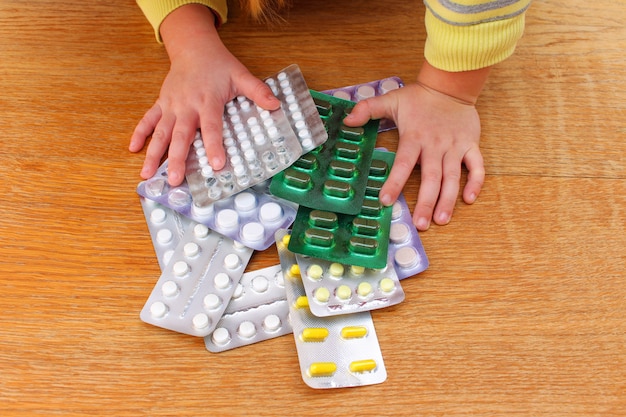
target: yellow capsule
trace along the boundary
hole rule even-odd
[[[289,234],[285,234],[282,239],[282,244],[283,242],[284,246],[288,246],[289,244],[291,235]]]
[[[310,364],[308,372],[311,377],[319,377],[332,376],[336,372],[337,366],[334,362],[318,362]]]
[[[355,361],[351,362],[349,366],[350,371],[354,373],[358,373],[369,372],[375,370],[377,366],[376,362],[372,359],[368,359],[364,360]]]
[[[295,303],[295,307],[298,308],[308,308],[309,304],[308,302],[308,298],[305,296],[300,296],[296,299]]]
[[[301,274],[300,269],[298,264],[293,264],[289,269],[289,274],[293,277],[297,277],[301,276]]]
[[[361,338],[366,336],[368,332],[367,328],[364,326],[348,326],[341,329],[341,337],[345,339],[348,339]]]
[[[301,339],[305,342],[322,342],[328,337],[329,333],[328,329],[324,328],[304,328],[301,334]]]

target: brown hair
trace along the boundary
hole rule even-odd
[[[242,9],[246,10],[250,15],[254,19],[261,22],[271,22],[278,19],[278,11],[287,6],[289,0],[240,0]]]

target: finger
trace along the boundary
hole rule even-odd
[[[267,110],[277,110],[280,106],[280,101],[276,98],[271,89],[267,84],[250,74],[246,74],[239,82],[240,93],[252,100],[257,105]]]
[[[223,142],[223,125],[222,118],[224,106],[215,102],[206,105],[200,114],[200,127],[203,141],[206,151],[209,163],[214,170],[218,170],[223,168],[225,164],[225,154]]]
[[[395,122],[395,114],[389,109],[394,108],[394,104],[396,99],[396,94],[389,93],[384,95],[367,99],[359,102],[344,119],[344,123],[349,126],[361,126],[371,119],[392,118]]]
[[[472,204],[477,198],[483,186],[485,178],[485,171],[483,158],[478,146],[469,150],[464,157],[464,161],[465,165],[468,170],[468,177],[463,193],[463,199],[468,204]]]
[[[423,231],[427,230],[430,226],[434,209],[438,198],[441,187],[442,173],[442,157],[439,155],[426,155],[424,152],[421,156],[421,182],[416,206],[413,217],[414,223],[419,230]]]
[[[449,151],[444,157],[443,164],[443,176],[439,195],[433,219],[436,224],[442,225],[449,224],[456,201],[460,186],[461,168],[461,161],[460,157]]]
[[[130,140],[129,149],[132,152],[139,152],[143,147],[147,138],[151,135],[159,121],[162,114],[160,106],[156,104],[146,112],[135,128]]]
[[[171,139],[171,134],[174,123],[174,118],[170,116],[163,116],[156,125],[146,152],[146,156],[144,160],[144,164],[141,172],[141,176],[146,179],[152,177],[160,164],[162,156],[164,155]]]
[[[171,142],[169,147],[168,158],[168,182],[173,186],[180,185],[183,181],[185,174],[185,168],[187,156],[190,148],[191,143],[194,139],[197,128],[197,117],[193,117],[189,115],[180,115],[177,119],[173,129]]]
[[[392,205],[397,199],[410,176],[420,156],[420,149],[418,145],[410,146],[404,145],[412,142],[408,140],[399,141],[398,149],[391,171],[380,192],[380,202],[386,206]]]

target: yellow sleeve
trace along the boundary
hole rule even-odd
[[[490,66],[502,61],[511,55],[523,34],[525,22],[525,12],[531,0],[514,1],[492,0],[458,0],[454,1],[424,0],[427,6],[425,21],[427,36],[424,53],[427,61],[436,68],[451,72],[472,70]]]
[[[227,19],[227,4],[226,0],[135,0],[154,29],[156,38],[158,42],[162,42],[159,29],[162,22],[171,12],[177,8],[186,4],[200,4],[204,5],[212,10],[218,19],[218,25],[225,23]]]

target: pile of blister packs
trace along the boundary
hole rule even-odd
[[[293,333],[303,380],[313,388],[347,387],[381,383],[386,379],[386,371],[370,311],[401,303],[405,297],[400,281],[425,270],[429,263],[403,196],[392,206],[381,206],[377,196],[390,171],[396,154],[374,147],[378,132],[394,127],[391,121],[370,121],[362,127],[348,127],[341,122],[358,101],[404,86],[398,77],[322,92],[309,90],[298,65],[292,65],[264,80],[283,104],[275,111],[264,110],[243,96],[226,104],[223,116],[223,141],[228,161],[222,169],[214,170],[208,161],[200,132],[192,144],[187,161],[186,180],[179,186],[170,186],[167,180],[167,160],[153,177],[140,183],[137,189],[162,273],[139,315],[144,322],[169,330],[204,338],[207,351],[219,352]],[[254,252],[267,249],[276,244],[279,257],[274,266],[254,271],[245,271]]]

